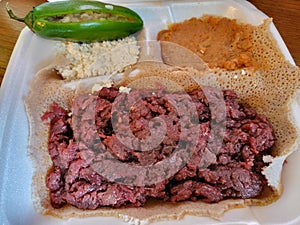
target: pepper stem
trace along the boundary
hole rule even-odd
[[[9,13],[10,18],[21,22],[25,22],[25,18],[20,18],[15,15],[9,7],[8,5],[8,1],[6,4],[6,8],[8,15]]]

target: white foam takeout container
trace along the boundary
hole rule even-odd
[[[0,225],[36,225],[41,224],[46,225],[55,224],[59,225],[100,224],[112,224],[119,225],[127,223],[115,218],[97,217],[82,219],[73,218],[68,220],[62,220],[48,216],[39,215],[34,210],[31,198],[31,179],[33,170],[30,161],[27,156],[27,151],[29,127],[23,100],[28,91],[28,85],[30,81],[39,70],[47,65],[55,55],[55,41],[51,41],[40,38],[33,34],[29,29],[25,28],[20,35],[10,60],[0,91]],[[157,32],[173,22],[178,22],[191,17],[199,17],[204,14],[210,14],[224,16],[255,25],[259,25],[267,16],[245,0],[230,0],[226,1],[218,0],[186,1],[120,1],[109,1],[122,4],[131,8],[140,14],[145,24],[145,32],[147,40],[155,40]],[[300,158],[300,151],[295,151],[287,160],[283,173],[284,191],[282,197],[276,202],[266,207],[250,207],[232,210],[226,213],[220,221],[204,217],[187,216],[181,221],[163,221],[154,224],[160,225],[165,224],[210,224],[221,225],[248,224],[271,224],[300,224],[300,196],[299,192],[300,182],[300,176],[296,174],[300,169],[300,163],[296,163]],[[270,27],[272,33],[285,57],[294,65],[294,61],[273,23]],[[298,104],[294,103],[293,107],[295,114],[299,112]]]

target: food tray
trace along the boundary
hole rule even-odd
[[[84,224],[88,225],[99,224],[129,224],[115,218],[103,217],[97,217],[82,219],[73,218],[68,220],[63,220],[37,214],[34,210],[31,198],[31,179],[33,171],[27,152],[29,126],[24,105],[24,98],[28,92],[28,84],[35,74],[42,68],[49,64],[55,55],[55,41],[45,40],[34,35],[28,28],[24,28],[20,35],[10,60],[0,91],[0,207],[0,225],[36,225],[40,224],[47,225],[53,224],[62,225],[75,225]],[[158,31],[167,27],[169,23],[181,21],[194,16],[199,17],[204,14],[210,14],[224,16],[255,25],[259,25],[267,16],[248,2],[241,0],[232,0],[224,1],[220,0],[184,1],[126,1],[118,0],[109,2],[122,4],[131,8],[140,14],[145,24],[145,39],[150,40],[155,40]],[[296,175],[295,171],[300,171],[300,166],[297,162],[300,158],[300,151],[296,151],[287,160],[283,173],[283,183],[285,188],[282,197],[275,203],[265,207],[249,207],[241,209],[235,209],[228,212],[218,221],[204,217],[187,216],[181,221],[162,221],[154,224],[160,225],[167,224],[220,224],[224,225],[245,224],[282,224],[300,224],[300,196],[298,191],[300,184],[300,176]],[[295,63],[273,23],[271,23],[270,28],[273,35],[277,42],[280,49],[288,61],[293,64]],[[298,104],[293,104],[295,114],[299,112]]]

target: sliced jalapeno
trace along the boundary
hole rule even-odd
[[[14,15],[11,9],[10,10],[7,3],[6,7],[10,18],[23,22],[35,33],[41,37],[53,39],[61,39],[80,42],[86,42],[110,40],[114,40],[122,38],[141,30],[143,26],[143,22],[141,18],[137,13],[130,9],[122,6],[95,1],[75,0],[77,1],[61,1],[44,3],[32,9],[24,18],[20,18]]]

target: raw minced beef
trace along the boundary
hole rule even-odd
[[[150,197],[173,202],[200,199],[207,202],[218,202],[224,199],[233,198],[252,198],[260,195],[266,181],[261,172],[261,168],[267,165],[262,160],[262,156],[269,153],[270,149],[274,143],[274,137],[272,128],[265,116],[257,114],[255,110],[243,104],[239,104],[236,94],[230,90],[222,91],[222,98],[218,101],[223,101],[226,106],[225,114],[210,104],[204,94],[217,97],[218,90],[214,88],[206,88],[205,92],[201,90],[192,91],[188,95],[183,93],[168,93],[164,91],[133,90],[129,93],[120,93],[117,88],[103,88],[98,92],[91,95],[78,96],[74,101],[71,113],[53,102],[49,110],[42,119],[50,119],[49,152],[54,165],[47,177],[46,183],[50,193],[50,197],[53,207],[58,208],[68,204],[84,209],[95,209],[102,206],[120,207],[127,206],[143,206]],[[142,176],[134,176],[131,170],[127,168],[149,168]],[[226,129],[213,129],[212,123],[222,125]],[[177,160],[170,164],[162,163],[173,157]],[[222,142],[218,148],[216,140],[221,137]],[[156,165],[161,165],[159,171],[154,169]],[[173,164],[179,166],[175,173]],[[109,177],[103,171],[109,171]],[[124,166],[118,167],[119,163]]]

